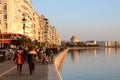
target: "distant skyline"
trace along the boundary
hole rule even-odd
[[[41,14],[45,16],[49,21],[49,23],[56,27],[57,32],[61,35],[62,40],[65,40],[70,41],[70,38],[75,35],[76,37],[77,35],[80,41],[93,40],[113,41],[120,41],[120,0],[31,0],[32,5],[35,11],[39,14]]]

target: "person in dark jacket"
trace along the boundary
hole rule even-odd
[[[37,53],[38,52],[36,52],[34,47],[31,47],[29,48],[30,50],[27,56],[27,61],[29,65],[30,75],[33,75],[34,73],[35,67],[35,63],[36,59],[35,61]]]
[[[22,67],[23,64],[26,60],[25,55],[22,49],[22,47],[18,47],[20,48],[15,52],[13,60],[13,62],[14,60],[17,65],[18,76],[19,75],[21,75]]]

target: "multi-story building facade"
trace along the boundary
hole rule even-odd
[[[105,46],[108,47],[115,47],[115,42],[111,41],[106,41]]]
[[[26,20],[25,27],[25,35],[29,36],[31,36],[27,34],[31,33],[32,27],[33,29],[33,25],[32,21],[33,23],[32,17],[33,19],[33,14],[34,12],[32,8],[32,5],[31,5],[29,0],[1,0],[0,8],[1,12],[0,17],[1,25],[0,29],[2,33],[17,33],[22,34],[24,33],[23,26],[23,20],[22,22],[23,16]]]
[[[27,36],[32,40],[38,40],[38,42],[42,42],[43,43],[47,42],[52,44],[55,43],[57,44],[55,45],[60,45],[61,43],[61,38],[60,35],[58,39],[58,37],[59,33],[58,35],[57,31],[53,31],[53,28],[50,23],[49,23],[47,18],[46,18],[42,15],[37,14],[32,7],[32,5],[30,1],[31,0],[0,0],[0,33],[12,33],[21,34]],[[57,35],[57,36],[55,35],[56,33]],[[56,41],[57,41],[57,42],[53,42]],[[54,30],[56,30],[55,28]],[[58,42],[59,41],[59,44]]]
[[[0,32],[2,33],[3,32],[7,32],[7,27],[8,23],[7,25],[8,20],[7,16],[8,12],[8,6],[10,5],[7,5],[7,0],[1,1],[3,0],[0,0]],[[10,15],[10,14],[9,13],[9,15]]]
[[[41,32],[40,30],[41,38],[40,39],[42,43],[48,42],[47,41],[47,32],[48,28],[47,30],[48,24],[48,19],[46,18],[42,15],[40,17],[40,22]]]
[[[61,37],[56,31],[55,35],[56,33],[55,40],[55,44],[59,45],[60,47],[61,43]]]
[[[88,45],[98,45],[104,47],[120,47],[120,42],[116,41],[98,41],[93,40],[89,41],[84,42]]]
[[[89,45],[97,45],[97,41],[93,40],[89,40],[84,42],[86,43],[84,44]]]
[[[120,47],[120,42],[116,41],[115,40],[115,45],[116,47]]]

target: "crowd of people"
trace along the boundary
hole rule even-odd
[[[28,63],[30,72],[30,75],[33,75],[34,74],[36,59],[37,56],[40,61],[40,63],[45,64],[47,62],[48,63],[49,62],[53,62],[53,59],[54,55],[55,55],[61,51],[62,50],[64,49],[60,47],[52,48],[54,47],[45,47],[47,48],[43,47],[42,48],[40,47],[30,47],[22,48],[20,45],[15,52],[13,59],[13,62],[14,60],[17,66],[18,75],[21,75],[22,70],[22,66],[26,61]]]

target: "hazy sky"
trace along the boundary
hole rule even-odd
[[[75,35],[78,36],[78,37],[80,41],[93,40],[116,41],[120,41],[120,0],[31,0],[33,7],[37,13],[44,15],[49,21],[49,23],[56,27],[58,33],[61,35],[63,41],[64,40],[70,40],[71,36]]]

